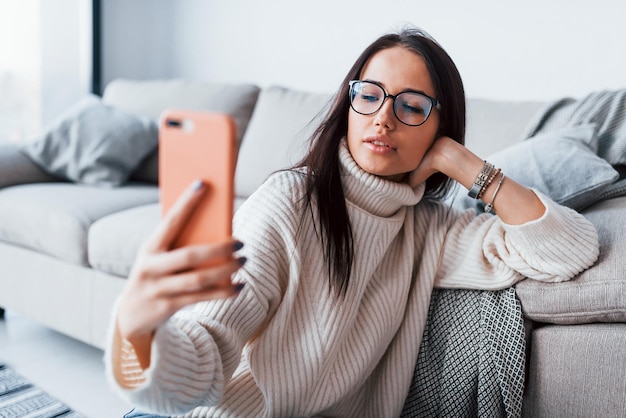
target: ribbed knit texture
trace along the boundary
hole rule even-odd
[[[145,371],[145,383],[131,390],[114,383],[112,361],[121,357],[113,332],[105,358],[108,376],[123,397],[141,409],[167,415],[183,414],[195,407],[186,417],[282,417],[307,416],[398,417],[408,392],[429,307],[432,286],[477,289],[503,289],[526,277],[549,281],[567,280],[593,263],[598,255],[598,237],[592,225],[576,212],[557,205],[540,195],[547,209],[543,217],[522,226],[505,226],[497,217],[486,214],[476,217],[474,212],[458,213],[438,203],[422,200],[424,188],[389,182],[364,172],[357,166],[344,144],[340,150],[344,187],[355,238],[355,263],[345,299],[338,298],[329,288],[323,253],[313,220],[307,214],[298,235],[302,215],[303,175],[289,170],[274,175],[237,211],[233,235],[246,244],[241,253],[249,259],[234,281],[247,283],[238,297],[224,301],[196,304],[193,310],[183,310],[156,331],[150,368]]]
[[[593,123],[597,125],[597,130],[596,134],[598,139],[597,155],[608,161],[612,165],[626,165],[626,89],[612,91],[608,90],[593,92],[580,99],[568,98],[563,98],[547,104],[534,118],[527,127],[523,137],[528,138],[543,132],[562,127]]]

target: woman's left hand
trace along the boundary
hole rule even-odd
[[[417,168],[408,174],[408,184],[414,187],[424,182],[432,175],[437,172],[441,172],[452,179],[469,189],[484,165],[484,161],[463,145],[446,136],[442,136],[436,139],[426,153]],[[486,203],[494,203],[495,211],[503,222],[512,225],[517,225],[537,219],[545,213],[544,205],[532,190],[507,177],[498,193],[498,199],[494,201],[495,190],[498,186],[498,182],[494,181],[487,188],[481,198]]]
[[[443,154],[448,141],[458,144],[455,141],[448,137],[443,136],[436,139],[428,150],[415,170],[409,173],[408,179],[408,183],[411,187],[415,187],[424,182],[432,175],[440,171],[440,167],[439,162]]]

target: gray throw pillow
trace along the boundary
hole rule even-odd
[[[607,161],[596,155],[598,143],[595,123],[564,128],[539,134],[534,137],[486,157],[485,159],[501,169],[505,175],[526,186],[534,188],[548,196],[556,202],[577,210],[581,210],[599,200],[603,191],[619,178],[619,174]],[[465,189],[460,187],[454,197],[453,205],[462,208],[474,207],[481,212],[485,206],[482,201],[469,198]]]
[[[74,182],[97,186],[112,187],[122,185],[146,155],[158,146],[158,128],[155,122],[146,117],[139,117],[103,103],[98,96],[87,96],[65,112],[49,127],[43,135],[23,147],[22,151],[43,169],[49,173]]]

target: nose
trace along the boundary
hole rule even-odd
[[[384,101],[382,106],[377,112],[375,117],[374,122],[377,126],[382,126],[388,129],[395,129],[395,114],[393,109],[394,103],[393,99],[391,97],[387,96]]]

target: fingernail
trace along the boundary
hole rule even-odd
[[[202,180],[198,179],[192,183],[191,188],[193,191],[197,191],[201,190],[204,186],[204,184]]]
[[[238,241],[237,241],[233,243],[233,250],[236,251],[237,251],[243,248],[244,244],[242,242]]]
[[[235,291],[235,292],[239,293],[245,286],[245,283],[238,283],[233,286]]]
[[[237,262],[238,262],[240,266],[242,266],[246,263],[247,259],[246,257],[239,257],[238,259],[237,257]]]

